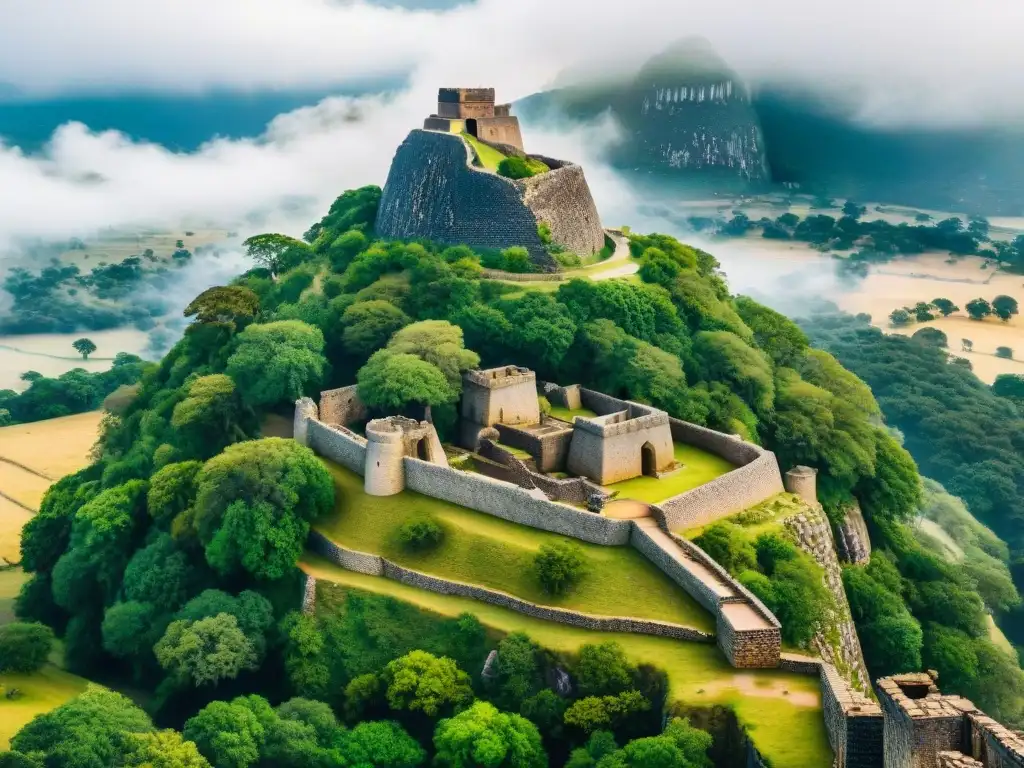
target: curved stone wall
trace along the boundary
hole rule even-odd
[[[332,427],[309,417],[306,422],[307,445],[319,455],[332,460],[363,476],[366,457],[366,440],[344,428]]]
[[[624,545],[629,542],[631,525],[629,520],[617,520],[586,512],[567,505],[540,498],[517,486],[479,475],[428,463],[418,459],[405,457],[406,488],[411,490],[517,523],[602,545]]]
[[[398,239],[424,238],[443,243],[502,249],[512,246],[526,247],[535,263],[550,272],[558,268],[537,233],[538,222],[548,223],[554,241],[583,256],[601,250],[605,240],[593,200],[580,167],[570,164],[530,179],[514,181],[470,166],[471,149],[459,135],[413,129],[396,152],[381,199],[375,226],[382,237]]]
[[[576,611],[531,603],[504,592],[433,576],[405,568],[381,557],[344,548],[329,540],[317,531],[311,531],[308,543],[309,548],[343,568],[361,573],[380,576],[412,586],[437,593],[461,596],[506,608],[532,617],[598,631],[644,634],[697,642],[714,642],[714,636],[693,628],[662,621],[624,617],[597,616]]]

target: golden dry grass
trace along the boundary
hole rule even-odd
[[[0,428],[0,456],[25,466],[37,473],[55,480],[85,466],[88,462],[88,453],[98,438],[99,426],[103,414],[100,410],[70,416]]]

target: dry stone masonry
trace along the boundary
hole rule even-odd
[[[542,222],[550,232],[551,242],[581,256],[595,254],[605,246],[605,235],[582,168],[572,163],[533,154],[551,170],[526,179],[512,180],[471,164],[475,151],[460,134],[464,132],[513,154],[522,155],[523,143],[517,119],[509,114],[508,105],[494,105],[494,89],[440,89],[437,114],[426,119],[423,130],[414,129],[396,151],[382,195],[375,227],[380,236],[395,239],[428,239],[436,242],[502,249],[514,246],[526,247],[536,265],[551,273],[559,268],[537,231]]]

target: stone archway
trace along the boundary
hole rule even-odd
[[[427,438],[425,437],[418,440],[416,444],[416,457],[424,461],[431,461],[430,448]]]
[[[477,120],[472,118],[468,118],[465,123],[466,128],[466,132],[470,135],[474,137],[478,137],[478,129]]]
[[[645,476],[657,476],[657,462],[655,449],[651,442],[647,441],[641,447],[641,473]]]

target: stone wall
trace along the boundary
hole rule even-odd
[[[307,573],[304,576],[303,595],[301,605],[301,612],[309,614],[314,613],[316,600],[316,578]]]
[[[786,519],[784,524],[802,549],[813,557],[824,572],[825,585],[835,601],[835,610],[826,622],[826,626],[837,631],[839,638],[839,647],[834,649],[822,633],[818,633],[813,640],[813,646],[819,655],[842,671],[844,676],[859,690],[866,691],[870,689],[871,684],[842,581],[842,573],[833,542],[831,528],[828,520],[815,501],[815,508],[808,506],[805,511]]]
[[[571,610],[535,604],[506,593],[474,585],[441,578],[406,568],[384,558],[348,549],[328,540],[320,533],[312,531],[309,540],[309,548],[342,568],[365,574],[380,576],[435,593],[455,595],[502,607],[536,618],[603,632],[625,632],[658,636],[694,642],[714,642],[714,636],[694,628],[663,621],[625,617],[597,616]]]
[[[477,120],[477,137],[488,142],[502,143],[514,146],[522,151],[524,145],[519,122],[517,117],[506,115]]]
[[[523,180],[524,200],[538,221],[546,223],[550,229],[552,241],[563,246],[570,252],[583,256],[599,252],[604,246],[604,233],[596,207],[588,186],[582,167],[568,163],[548,172]]]
[[[499,432],[503,443],[530,453],[538,470],[542,472],[560,471],[565,469],[571,444],[573,439],[573,430],[571,425],[546,416],[543,421],[543,426],[559,425],[564,424],[564,429],[545,431],[541,434],[507,425],[495,425]]]
[[[836,759],[836,768],[875,768],[882,765],[883,755],[883,721],[881,708],[876,703],[852,688],[831,663],[818,661],[817,666],[821,687],[822,705],[826,728],[831,746]]]
[[[309,534],[307,541],[307,549],[325,558],[344,569],[368,575],[379,576],[384,575],[384,559],[377,555],[355,551],[340,546],[313,528]]]
[[[719,605],[719,598],[711,588],[693,575],[653,541],[642,527],[634,526],[631,532],[630,544],[635,548],[708,611],[717,616]]]
[[[475,247],[503,249],[512,246],[526,247],[535,263],[546,271],[557,271],[558,265],[542,243],[537,230],[540,220],[551,228],[553,240],[571,251],[586,255],[603,248],[604,234],[581,168],[570,164],[528,180],[512,180],[469,166],[470,148],[459,135],[413,129],[398,148],[385,185],[375,225],[379,235],[391,239],[425,239],[448,244],[465,244]]]
[[[417,459],[405,458],[406,487],[411,490],[517,523],[602,545],[623,545],[629,542],[631,525],[629,520],[613,520],[566,505],[540,498],[521,488],[486,477],[428,463]]]
[[[981,712],[976,712],[968,714],[968,726],[970,730],[971,754],[986,768],[1021,768],[1024,764],[1024,737],[1006,728]]]
[[[581,394],[581,389],[579,385],[574,385],[560,386],[554,383],[549,382],[545,382],[540,385],[544,395],[553,406],[566,408],[572,410],[580,409],[582,407]]]
[[[716,634],[718,645],[734,668],[772,668],[778,665],[780,656],[781,634],[778,626],[761,629],[746,629],[734,627],[728,616],[720,607],[716,619]]]
[[[308,445],[314,452],[363,476],[366,454],[366,441],[358,435],[343,427],[333,427],[316,420],[308,419],[306,428],[308,432]]]
[[[326,424],[348,426],[354,423],[367,420],[368,415],[367,408],[358,395],[356,384],[351,386],[330,390],[322,391],[320,395],[319,412],[319,420]]]

